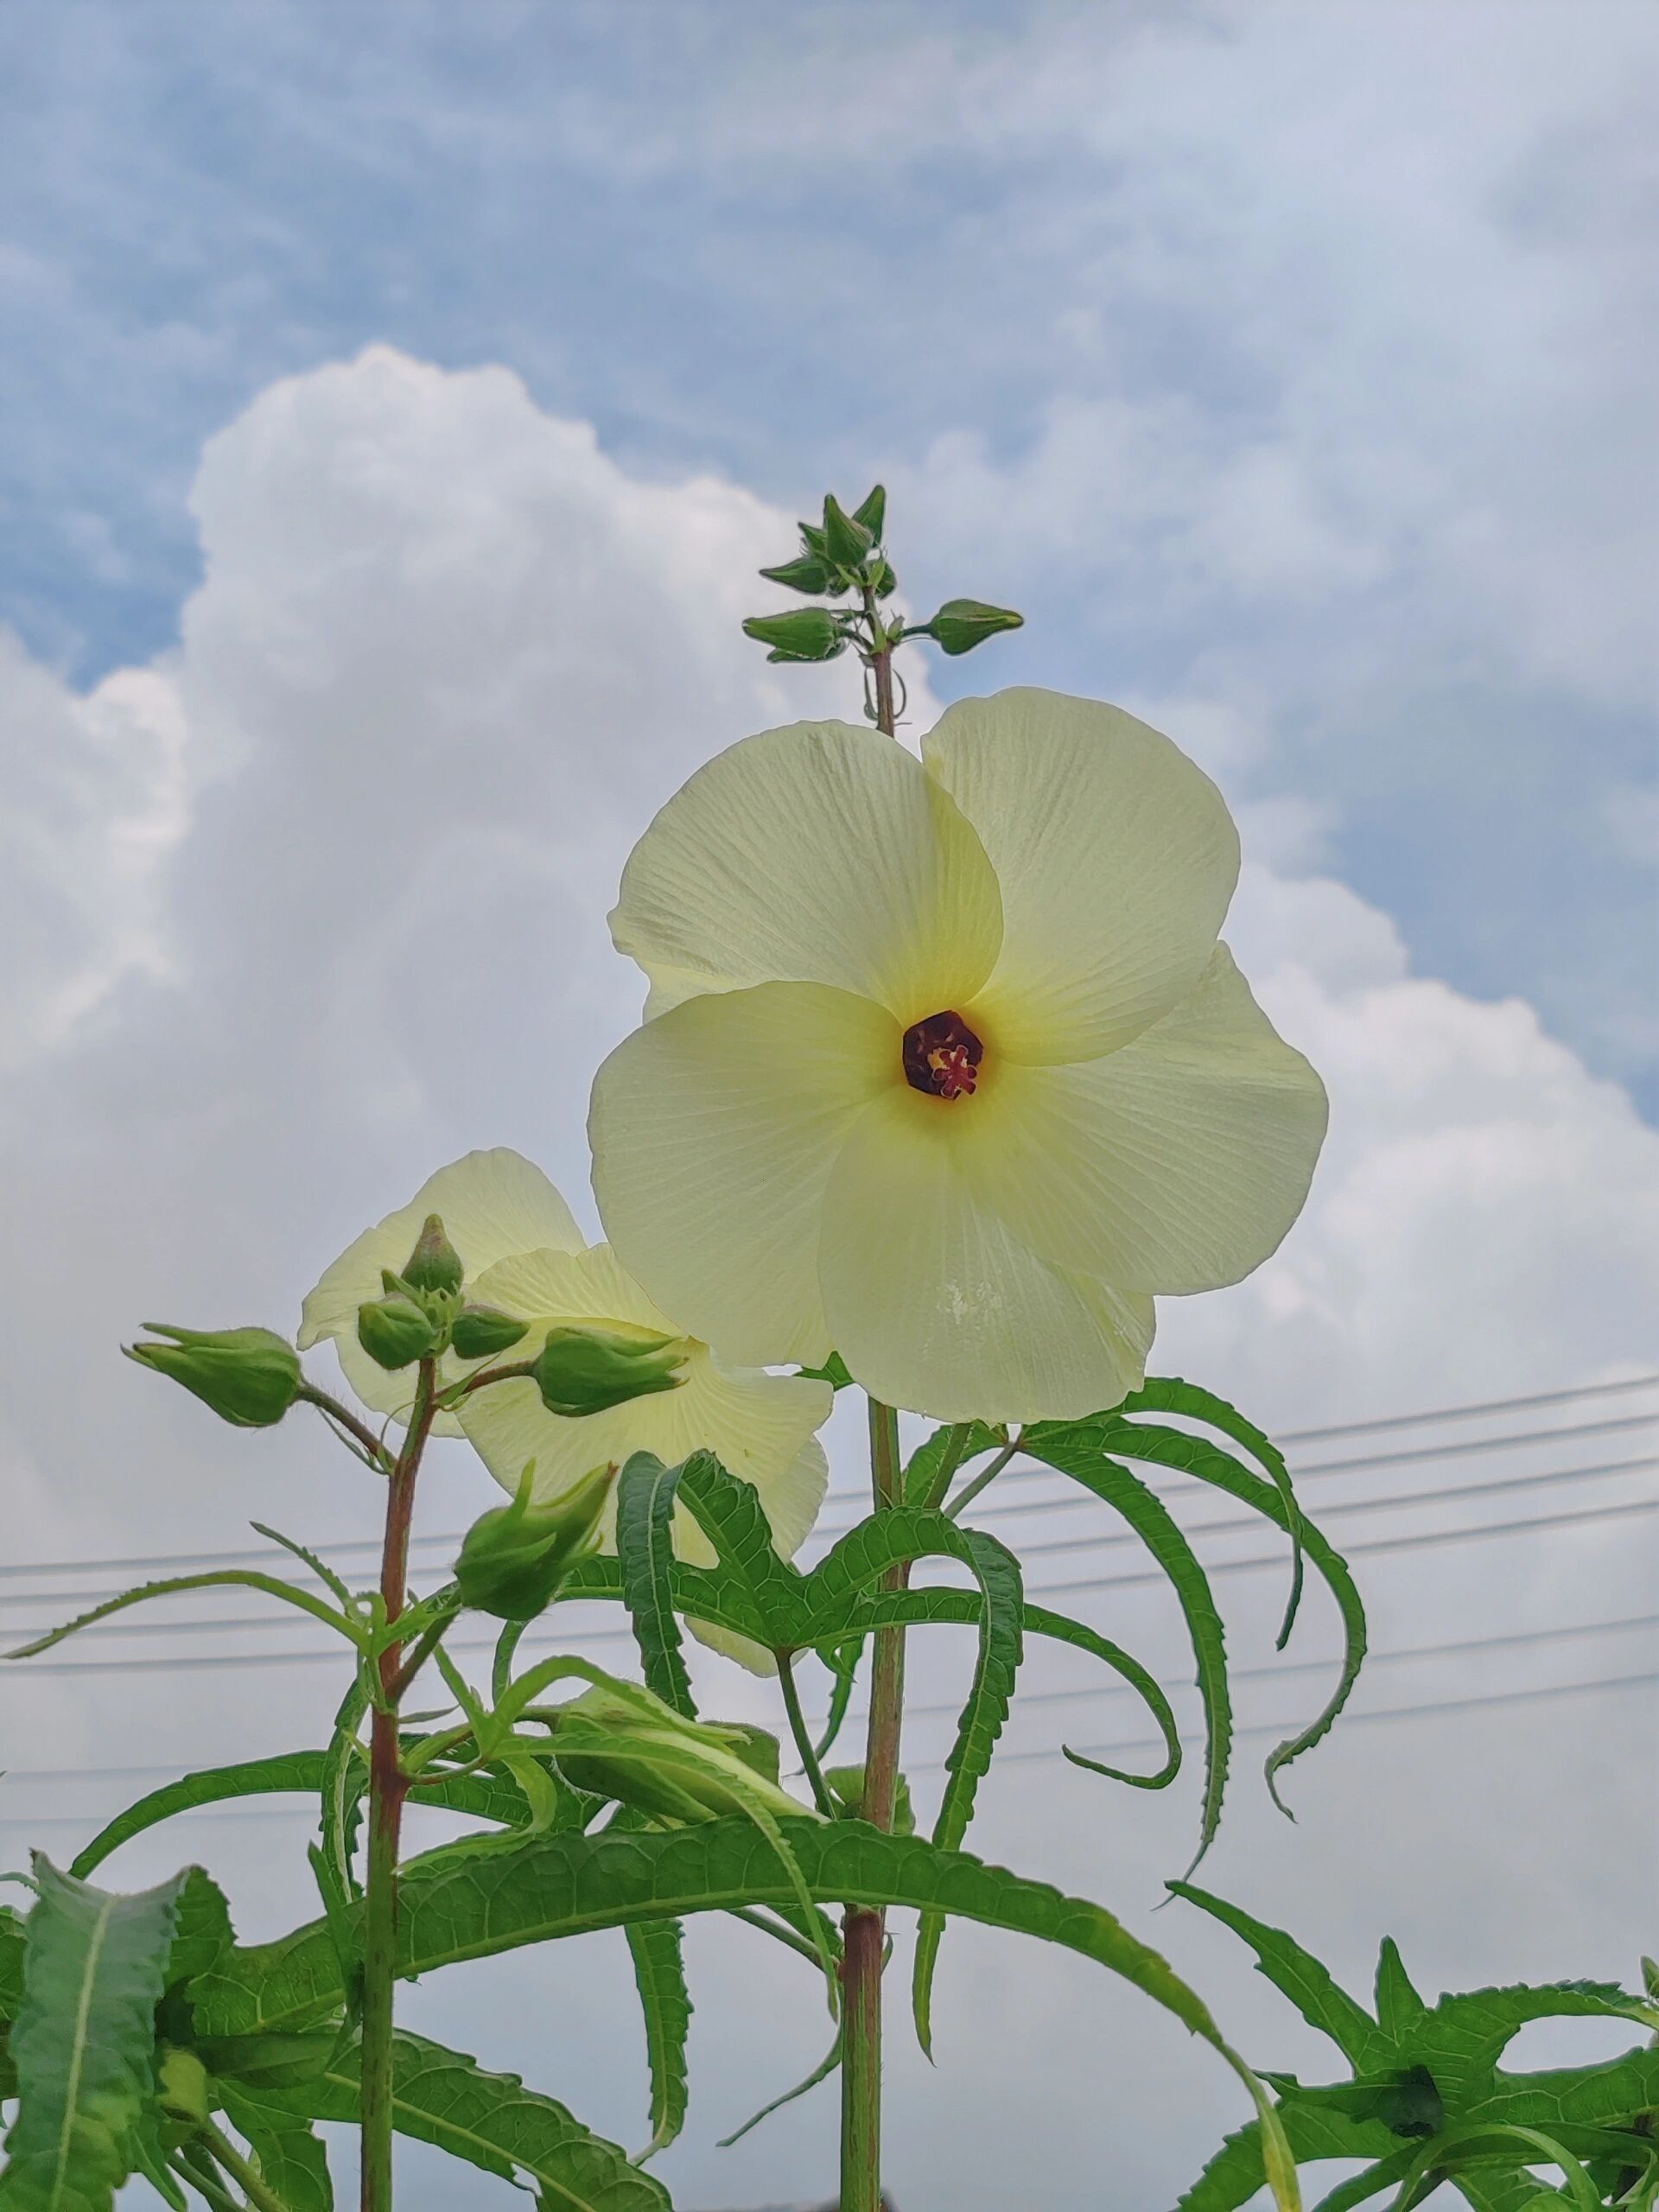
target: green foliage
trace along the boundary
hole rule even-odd
[[[689,2098],[687,2047],[692,2008],[684,1974],[682,1929],[677,1920],[639,1920],[628,1923],[626,1931],[645,2024],[651,2092],[651,2139],[638,2161],[656,2154],[676,2140],[683,2125]]]
[[[623,1590],[641,1656],[646,1684],[664,1701],[688,1717],[695,1717],[695,1707],[683,1655],[672,1592],[673,1524],[681,1468],[668,1469],[651,1452],[636,1452],[623,1465],[616,1487],[616,1547]]]
[[[290,2111],[283,2093],[221,2082],[217,2088],[226,2116],[247,2141],[260,2174],[288,2212],[334,2212],[334,2195],[326,2150],[310,2120]]]
[[[183,1876],[132,1897],[105,1893],[59,1872],[38,1853],[34,1860],[38,1897],[27,1923],[22,1971],[23,1988],[10,2041],[19,2107],[6,2140],[7,2162],[0,2180],[0,2205],[8,2212],[105,2212],[138,2161],[137,2130],[155,2093],[155,2013],[162,1993]]]
[[[1300,2160],[1364,2158],[1368,2167],[1325,2197],[1317,2212],[1341,2212],[1399,2183],[1398,2205],[1415,2204],[1437,2177],[1450,2180],[1476,2212],[1520,2212],[1546,2204],[1651,2201],[1625,2196],[1646,2177],[1659,2178],[1652,2128],[1659,2113],[1659,2049],[1650,2043],[1608,2063],[1513,2074],[1498,2065],[1505,2048],[1526,2023],[1548,2017],[1618,2018],[1659,2029],[1659,2006],[1611,1986],[1586,1983],[1520,1986],[1445,1995],[1430,2006],[1416,1993],[1392,1941],[1383,1941],[1378,1962],[1375,2016],[1340,1987],[1325,1967],[1286,1935],[1221,1899],[1183,1883],[1171,1890],[1239,1933],[1255,1952],[1259,1968],[1350,2063],[1350,2079],[1319,2087],[1269,2074],[1286,2135]],[[1178,2212],[1237,2212],[1263,2183],[1262,2136],[1254,2125],[1228,2140],[1184,2197]],[[1567,2194],[1543,2188],[1533,2169],[1552,2164],[1562,2176]]]
[[[472,2058],[404,2031],[396,2037],[393,2058],[393,2120],[398,2133],[434,2145],[504,2181],[521,2177],[535,2190],[543,2206],[562,2212],[667,2212],[670,2199],[659,2184],[631,2164],[620,2149],[585,2130],[563,2106],[524,2087],[517,2076],[485,2071]],[[339,2050],[310,2081],[265,2094],[261,2107],[307,2120],[352,2121],[357,2117],[360,2081],[356,2048]]]

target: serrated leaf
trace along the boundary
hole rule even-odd
[[[309,2120],[286,2110],[282,2093],[221,2083],[216,2085],[228,2118],[247,2141],[261,2176],[287,2212],[334,2212],[334,2195],[326,2150]]]
[[[1278,1639],[1281,1649],[1287,1641],[1297,1616],[1303,1588],[1302,1518],[1286,1460],[1271,1438],[1228,1402],[1210,1390],[1179,1377],[1150,1377],[1116,1410],[1119,1416],[1146,1412],[1173,1412],[1202,1421],[1251,1453],[1269,1478],[1285,1509],[1285,1525],[1293,1547],[1291,1586]]]
[[[154,2089],[155,2011],[162,1993],[183,1876],[130,1897],[103,1892],[60,1872],[37,1853],[33,1864],[39,1892],[27,1923],[23,1996],[10,2042],[18,2083],[18,2111],[6,2139],[7,2163],[0,2179],[0,2205],[8,2212],[106,2212],[136,2164],[135,2130]]]
[[[682,1929],[677,1921],[671,1920],[630,1922],[626,1930],[644,2018],[651,2091],[650,2111],[652,2134],[647,2146],[635,2158],[638,2164],[671,2145],[683,2129],[689,2098],[687,2047],[692,2008],[684,1973]]]
[[[626,1461],[616,1484],[616,1548],[624,1594],[640,1655],[645,1683],[662,1700],[686,1717],[696,1718],[672,1596],[673,1522],[681,1467],[668,1468],[652,1452],[639,1451]]]
[[[1569,2018],[1623,2018],[1650,2028],[1659,2024],[1654,2007],[1613,1985],[1584,1981],[1503,1986],[1443,1995],[1433,2006],[1402,2012],[1402,2024],[1390,2034],[1385,2024],[1367,2055],[1367,2063],[1376,2068],[1395,2053],[1428,2063],[1441,2085],[1449,2110],[1462,2112],[1474,2098],[1486,2094],[1501,2054],[1523,2025],[1540,2019]],[[1403,1974],[1395,1952],[1390,1970]],[[1379,1961],[1379,1980],[1386,1970]]]
[[[906,1463],[903,1489],[904,1503],[917,1506],[941,1504],[950,1475],[977,1458],[1003,1447],[1007,1440],[1006,1430],[977,1421],[938,1427]]]
[[[1227,1777],[1232,1729],[1224,1626],[1206,1577],[1188,1541],[1160,1499],[1131,1470],[1106,1455],[1090,1423],[1069,1425],[1039,1424],[1026,1432],[1021,1442],[1026,1452],[1071,1478],[1116,1510],[1143,1542],[1169,1581],[1186,1622],[1205,1723],[1205,1777],[1199,1847],[1192,1866],[1202,1860],[1217,1831]]]
[[[1229,2137],[1192,2187],[1179,2198],[1175,2212],[1237,2212],[1260,2193],[1266,2179],[1261,2127],[1254,2123]],[[1345,2114],[1281,2106],[1279,2113],[1291,2152],[1299,2163],[1330,2158],[1380,2158],[1393,2155],[1399,2146],[1381,2122],[1357,2120]]]
[[[1470,2117],[1555,2131],[1622,2124],[1659,2111],[1659,2049],[1649,2045],[1602,2063],[1497,2076],[1498,2087],[1470,2105]]]
[[[1329,2037],[1351,2064],[1360,2065],[1376,2032],[1376,2024],[1360,2004],[1339,1986],[1327,1968],[1286,1933],[1258,1921],[1238,1906],[1185,1882],[1169,1883],[1171,1892],[1201,1909],[1240,1936],[1255,1953],[1257,1969],[1296,2006],[1306,2022]]]
[[[760,1630],[757,1639],[773,1649],[794,1644],[804,1599],[805,1578],[778,1553],[772,1529],[753,1485],[729,1472],[713,1452],[702,1450],[690,1456],[679,1471],[679,1494],[718,1555],[720,1580],[741,1592],[741,1606]]]
[[[77,1878],[85,1878],[126,1841],[164,1821],[201,1806],[232,1799],[273,1794],[316,1794],[321,1783],[324,1754],[314,1751],[267,1757],[189,1773],[150,1792],[113,1817],[76,1856],[69,1870]]]
[[[1375,1986],[1375,2007],[1377,2023],[1376,2037],[1372,2047],[1380,2053],[1384,2048],[1402,2053],[1406,2035],[1420,2022],[1427,2008],[1405,1969],[1398,1948],[1393,1939],[1386,1936],[1380,1946]]]
[[[547,2212],[669,2212],[669,2196],[658,2182],[630,2164],[621,2149],[586,2130],[562,2104],[525,2088],[516,2075],[486,2072],[472,2058],[404,2031],[394,2039],[392,2113],[394,2127],[402,2134],[428,2143],[505,2181],[521,2177],[531,2183]],[[338,2055],[313,2082],[270,2094],[283,2107],[312,2120],[352,2122],[358,2119],[361,2075],[354,2045]]]
[[[1264,1765],[1268,1787],[1279,1809],[1287,1811],[1279,1793],[1276,1778],[1284,1769],[1324,1738],[1343,1710],[1358,1677],[1367,1649],[1367,1626],[1363,1603],[1345,1560],[1313,1522],[1299,1512],[1294,1515],[1305,1557],[1325,1584],[1337,1605],[1343,1624],[1344,1647],[1338,1682],[1328,1701],[1306,1727],[1274,1747]],[[1131,1440],[1112,1446],[1190,1475],[1247,1504],[1282,1529],[1289,1530],[1293,1516],[1277,1487],[1243,1467],[1230,1454],[1199,1439],[1139,1421],[1124,1425]]]
[[[404,1979],[533,1943],[644,1919],[767,1906],[787,1913],[796,1908],[796,1884],[771,1842],[746,1819],[723,1819],[667,1832],[553,1835],[525,1843],[516,1851],[431,1878],[410,1877],[401,1888],[397,1972]],[[920,1839],[886,1836],[860,1822],[780,1821],[795,1874],[817,1903],[944,1912],[1064,1946],[1131,1982],[1215,2049],[1246,2086],[1266,2126],[1277,2126],[1264,2089],[1223,2038],[1207,2007],[1163,1959],[1101,1907]],[[221,1961],[195,1993],[203,2032],[242,2036],[314,2025],[329,2017],[341,2000],[338,1965],[325,1927],[314,1922],[273,1944],[250,1948]]]
[[[836,1742],[849,1711],[864,1644],[861,1637],[838,1643],[820,1655],[834,1677],[823,1732],[815,1748],[816,1756],[823,1761]]]

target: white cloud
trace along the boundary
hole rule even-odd
[[[30,1255],[0,1293],[12,1358],[4,1451],[15,1554],[236,1546],[254,1511],[313,1539],[368,1533],[372,1488],[309,1433],[238,1438],[114,1355],[139,1318],[291,1322],[302,1289],[351,1233],[469,1144],[517,1142],[578,1197],[588,1076],[638,1006],[639,982],[607,947],[602,917],[631,838],[683,775],[721,743],[769,720],[858,709],[855,670],[771,671],[736,627],[758,599],[751,571],[789,550],[790,520],[731,484],[649,482],[616,465],[585,426],[544,415],[505,370],[448,374],[379,348],[267,391],[208,447],[195,495],[206,565],[175,656],[78,696],[12,654],[11,788],[41,919],[9,949],[27,1038],[5,1161],[15,1249]],[[1238,1293],[1166,1310],[1161,1363],[1198,1371],[1284,1421],[1574,1382],[1639,1363],[1659,1274],[1659,1137],[1516,1001],[1484,1005],[1411,972],[1395,925],[1338,881],[1300,879],[1254,862],[1230,932],[1274,1014],[1331,1080],[1334,1134],[1312,1204],[1280,1259]],[[1057,2184],[1092,2202],[1093,2123],[1076,2120],[1084,2056],[1119,2070],[1122,2119],[1167,2111],[1171,2080],[1231,2113],[1125,1997],[1100,2010],[1094,1983],[1045,1968],[994,2083],[958,2034],[939,2087],[914,2088],[917,2135],[945,2160],[931,2200],[904,2148],[906,2211],[994,2198],[965,2116],[993,2094],[1071,2133],[1053,2149]],[[191,1709],[140,1676],[8,1681],[11,1729],[41,1728],[92,1758],[187,1756]],[[1338,1934],[1376,1927],[1315,1875],[1319,1850],[1340,1834],[1391,1913],[1433,1915],[1423,1870],[1408,1878],[1387,1856],[1389,1826],[1338,1811],[1328,1782],[1294,1846],[1241,1815],[1256,1855],[1230,1867],[1285,1866]],[[324,1669],[212,1681],[198,1755],[321,1725],[329,1703]],[[722,2120],[777,2087],[778,2047],[708,1957],[701,2051]],[[1054,1777],[1020,1768],[986,1834],[1041,1870],[1101,1888],[1093,1833],[1052,1819]],[[634,2056],[622,1999],[604,1997],[591,2050],[531,2065],[604,2124],[630,2133]],[[823,2109],[796,2116],[723,2169],[688,2152],[690,2197],[791,2193],[790,2160],[827,2154]],[[1417,1776],[1396,1747],[1395,1828],[1429,1858],[1468,1813],[1456,1738]],[[1113,1847],[1120,1904],[1137,1912],[1178,1853],[1185,1800]],[[417,2000],[505,2060],[505,2021],[537,2005],[500,2006],[465,1975]],[[305,1910],[303,1890],[264,1847],[240,1852],[238,1907],[248,1926]],[[1259,743],[1259,702],[1205,692],[1193,741],[1222,767]],[[1198,2164],[1190,2121],[1185,2137],[1124,2152],[1128,2202]],[[1491,1878],[1519,1910],[1559,1873],[1570,1821]],[[477,1507],[464,1454],[434,1468],[429,1526],[454,1525]],[[1481,1572],[1421,1584],[1471,1616],[1499,1618],[1506,1585]],[[963,1937],[962,1974],[1009,2018],[1005,1965]],[[1574,1925],[1604,1941],[1612,1900],[1638,1879],[1634,1845]],[[1286,871],[1317,850],[1317,813],[1282,820],[1274,856]],[[1578,1548],[1564,1605],[1592,1612],[1607,1558]],[[1125,1808],[1108,1796],[1084,1806],[1117,1836]],[[1627,1537],[1615,1566],[1637,1586],[1645,1554]],[[1123,1610],[1155,1646],[1165,1628],[1135,1600]],[[1385,1591],[1384,1618],[1410,1622],[1417,1599]],[[35,1739],[11,1764],[52,1764]]]

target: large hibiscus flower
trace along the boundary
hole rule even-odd
[[[1301,1208],[1326,1122],[1321,1082],[1263,1016],[1218,934],[1238,874],[1237,834],[1215,785],[1164,736],[1114,707],[1022,689],[949,708],[916,757],[884,734],[839,723],[802,723],[744,740],[700,770],[657,817],[628,861],[612,932],[652,980],[646,1021],[600,1069],[590,1116],[597,1199],[615,1250],[658,1305],[741,1360],[820,1363],[833,1347],[874,1395],[943,1419],[1072,1417],[1117,1402],[1143,1375],[1157,1294],[1198,1293],[1240,1280],[1274,1250]]]

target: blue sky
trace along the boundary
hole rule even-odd
[[[1659,1288],[1659,772],[1653,737],[1659,454],[1653,407],[1659,15],[1619,0],[926,6],[384,0],[15,0],[0,12],[0,932],[8,948],[0,1168],[16,1268],[0,1281],[0,1476],[20,1560],[245,1545],[251,1514],[318,1541],[368,1539],[378,1501],[292,1426],[238,1445],[115,1352],[144,1313],[292,1328],[302,1294],[349,1239],[470,1146],[512,1143],[546,1166],[591,1228],[583,1118],[590,1071],[636,1018],[639,987],[603,930],[624,857],[654,808],[714,750],[768,722],[859,709],[852,671],[771,671],[738,632],[810,501],[889,483],[893,549],[914,605],[966,590],[1022,607],[1028,626],[965,663],[916,662],[914,730],[954,691],[1031,680],[1117,700],[1168,731],[1218,777],[1242,823],[1248,866],[1227,936],[1274,1020],[1327,1078],[1332,1131],[1307,1210],[1275,1260],[1232,1292],[1163,1305],[1157,1357],[1290,1429],[1603,1382],[1649,1370]],[[1390,1927],[1430,1986],[1631,1969],[1650,1895],[1655,1764],[1605,1750],[1653,1741],[1649,1695],[1630,1690],[1342,1732],[1301,1770],[1293,1829],[1242,1764],[1214,1881],[1359,1979]],[[1001,2212],[1044,2144],[1054,2212],[1096,2206],[1103,2158],[1128,2207],[1167,2202],[1236,2110],[1227,2080],[1135,2007],[966,1932],[946,1955],[953,2041],[937,2074],[901,2050],[905,2212]],[[12,1671],[0,1728],[8,1845],[48,1794],[60,1822],[113,1808],[109,1765],[213,1759],[315,1738],[334,1700],[324,1669],[296,1666],[234,1695],[165,1697],[122,1659],[208,1653],[200,1637],[107,1630],[92,1682]],[[1597,1473],[1611,1442],[1538,1438],[1455,1469],[1572,1469],[1585,1526],[1367,1560],[1378,1651],[1650,1611],[1654,1522],[1592,1517],[1649,1495],[1651,1472]],[[985,1793],[983,1848],[1110,1901],[1192,1971],[1253,2052],[1281,2056],[1284,2020],[1225,1939],[1150,1910],[1191,1848],[1194,1792],[1129,1804],[1053,1764],[1017,1766]],[[788,2200],[830,2170],[834,2112],[809,2100],[726,2155],[712,2139],[822,2055],[819,2018],[699,1930],[696,2123],[666,2171],[686,2205]],[[636,2139],[640,2054],[625,1967],[588,1942],[435,1980],[412,2001],[435,2031],[555,2086],[600,2127]],[[239,1925],[268,1933],[311,1910],[294,1822],[191,1832],[232,1868]],[[438,1452],[422,1516],[440,1533],[481,1511],[479,1468],[454,1445]],[[1278,1590],[1242,1575],[1225,1588],[1231,1648],[1266,1666]],[[1140,1591],[1105,1625],[1178,1674],[1179,1623]],[[1445,1508],[1379,1493],[1346,1532],[1440,1526]],[[1526,1662],[1471,1664],[1478,1688],[1556,1680],[1592,1644]],[[1361,1701],[1446,1693],[1446,1672],[1385,1662]],[[1243,1718],[1285,1718],[1309,1683],[1251,1680]],[[117,1862],[134,1883],[176,1863],[172,1829]],[[759,1686],[712,1680],[719,1710],[776,1720]],[[1291,1658],[1330,1662],[1332,1623],[1311,1610]],[[917,1659],[932,1696],[959,1688],[955,1649]],[[44,1590],[4,1600],[7,1630],[52,1602]]]
[[[507,362],[548,409],[588,420],[619,460],[668,477],[711,467],[785,505],[885,474],[916,593],[969,588],[1019,601],[1033,619],[1007,671],[1117,696],[1208,699],[1250,726],[1237,781],[1312,808],[1344,873],[1398,916],[1418,963],[1481,995],[1522,992],[1592,1061],[1654,1101],[1655,773],[1651,607],[1659,470],[1643,362],[1651,359],[1653,16],[1643,8],[1298,8],[622,6],[66,3],[6,12],[3,189],[4,609],[37,652],[82,680],[170,644],[200,558],[187,497],[202,442],[268,380],[386,340],[443,365]]]

